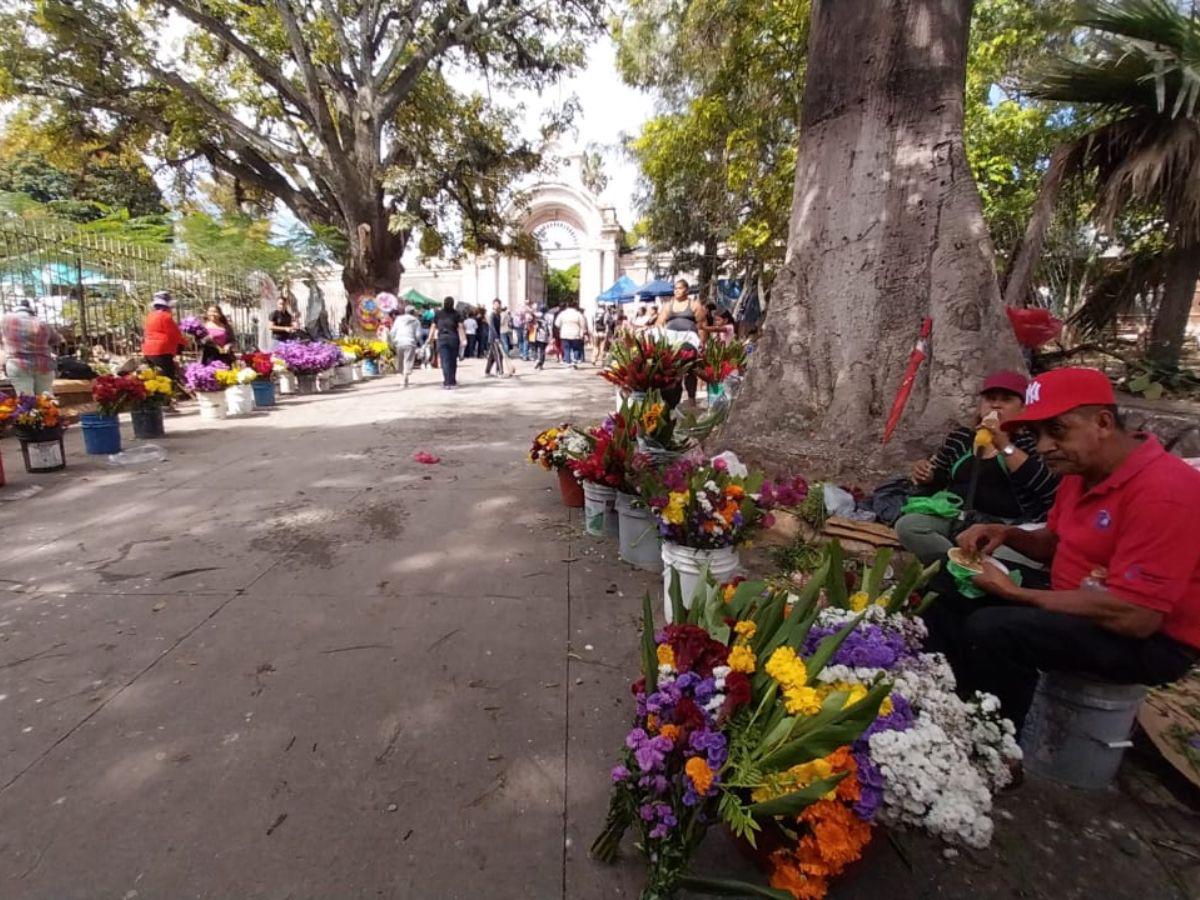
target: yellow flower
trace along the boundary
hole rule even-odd
[[[756,662],[755,657],[750,647],[740,644],[731,649],[729,654],[727,663],[732,670],[748,674],[755,672]]]
[[[658,645],[656,650],[658,663],[661,666],[669,666],[675,669],[675,660],[673,650],[669,645],[664,643]]]
[[[790,715],[815,715],[821,710],[821,696],[815,689],[807,687],[795,687],[793,688],[785,688],[784,693],[785,708]]]
[[[807,679],[807,672],[804,664],[791,646],[781,646],[774,651],[768,661],[765,668],[767,674],[780,683],[784,688],[805,686]]]
[[[891,696],[886,696],[881,703],[879,713],[880,716],[889,716],[893,711],[893,704]]]
[[[684,521],[685,509],[690,495],[686,492],[670,492],[668,499],[668,503],[662,514],[664,521],[670,524],[680,524]]]
[[[645,431],[651,432],[656,428],[664,409],[664,404],[656,403],[647,409],[643,414],[641,418],[641,424]]]
[[[858,591],[849,597],[848,603],[851,610],[855,612],[861,612],[866,609],[870,602],[867,592],[863,591]]]
[[[735,633],[741,638],[746,641],[752,640],[756,633],[756,623],[750,620],[742,620],[735,623],[734,628]]]

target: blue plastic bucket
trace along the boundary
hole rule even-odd
[[[263,408],[270,407],[275,405],[275,400],[274,385],[271,379],[260,377],[251,383],[254,401],[254,405],[258,408]]]
[[[377,377],[380,373],[378,361],[373,359],[365,359],[363,362],[363,372],[365,376],[372,377]]]
[[[107,455],[121,452],[121,439],[118,416],[105,416],[95,413],[86,413],[81,416],[82,430],[86,453],[90,455]]]

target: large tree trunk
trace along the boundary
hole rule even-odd
[[[1184,246],[1173,250],[1168,261],[1161,300],[1152,325],[1147,357],[1154,363],[1169,367],[1178,365],[1189,316],[1196,296],[1197,282],[1200,277],[1200,247]]]
[[[815,0],[813,10],[788,258],[780,275],[743,396],[735,406],[725,442],[772,469],[790,466],[820,477],[866,475],[931,452],[951,424],[965,419],[983,375],[994,368],[1022,368],[1023,362],[1000,302],[991,246],[960,133],[971,0]],[[933,318],[933,339],[895,439],[881,448],[883,426],[923,319]]]
[[[382,204],[367,203],[353,210],[347,224],[349,250],[344,264],[342,276],[347,295],[351,300],[364,295],[373,295],[382,291],[397,292],[403,270],[401,260],[407,241],[407,235],[392,233],[388,227],[388,215]]]

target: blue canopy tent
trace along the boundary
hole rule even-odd
[[[634,292],[639,298],[644,297],[656,298],[663,297],[672,296],[674,292],[674,286],[672,282],[662,279],[656,279],[648,282],[635,290]]]
[[[622,275],[615,283],[597,297],[597,302],[603,304],[613,304],[630,302],[635,299],[636,283],[627,276]]]

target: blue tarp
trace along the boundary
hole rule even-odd
[[[636,283],[627,276],[622,275],[613,285],[599,295],[597,299],[599,303],[610,304],[630,302],[635,299]]]
[[[651,297],[656,298],[670,296],[674,294],[674,286],[672,282],[661,279],[656,279],[648,282],[635,290],[634,293],[639,297]]]

